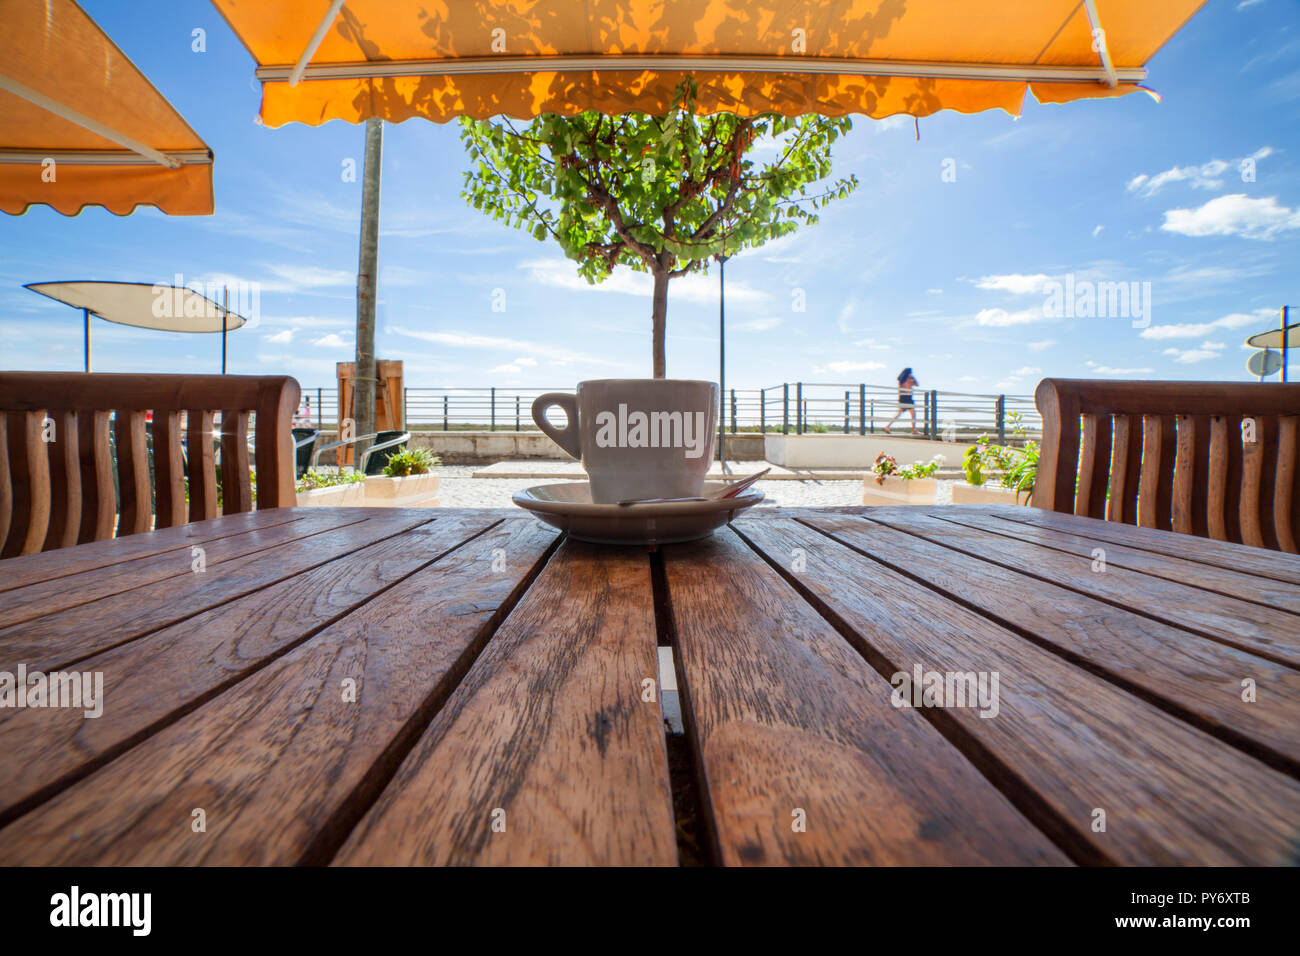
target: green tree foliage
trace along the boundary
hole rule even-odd
[[[679,86],[676,108],[663,117],[629,112],[617,117],[588,112],[573,116],[543,115],[521,128],[506,118],[489,121],[461,119],[462,139],[474,165],[465,175],[463,197],[476,209],[530,233],[541,242],[554,237],[588,283],[604,281],[619,264],[653,275],[652,333],[654,377],[665,377],[664,341],[669,280],[706,269],[711,258],[738,253],[817,222],[817,211],[833,199],[845,197],[857,187],[856,177],[831,181],[831,144],[851,127],[849,118],[761,116],[746,119],[730,114],[697,115],[694,111],[694,83]]]

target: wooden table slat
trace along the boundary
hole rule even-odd
[[[116,563],[113,576],[105,574],[102,569],[93,569],[35,583],[6,592],[0,604],[0,629],[146,585],[192,573],[196,556],[187,548]],[[323,532],[361,522],[364,518],[332,515],[327,509],[318,509],[321,513],[293,521],[219,538],[202,544],[202,558],[208,573],[221,573],[221,562],[250,555]]]
[[[76,709],[17,709],[0,711],[0,821],[9,817],[15,808],[104,761],[203,701],[262,667],[306,637],[364,604],[381,592],[500,520],[492,513],[441,519],[367,546],[291,578],[77,663],[75,671],[102,673],[107,699],[102,716],[88,720]],[[378,601],[392,600],[388,594],[380,594]]]
[[[705,541],[662,549],[679,654],[684,709],[689,709],[721,858],[724,864],[1066,864],[1068,859],[916,711],[891,707],[891,686],[773,571],[729,530]],[[806,832],[795,831],[796,809],[806,812]]]
[[[0,669],[12,671],[18,662],[25,662],[29,670],[53,670],[266,587],[432,520],[432,516],[382,512],[377,516],[319,534],[287,542],[269,550],[224,562],[216,570],[191,574],[124,591],[47,616],[0,629]],[[122,578],[122,586],[128,588],[130,581]]]
[[[884,668],[910,674],[917,664],[925,671],[1000,674],[1000,710],[987,720],[971,707],[922,708],[932,719],[952,726],[969,746],[971,758],[992,760],[987,768],[1011,791],[1039,801],[1055,822],[1038,820],[1084,861],[1142,865],[1292,863],[1300,813],[1299,783],[963,607],[946,596],[917,583],[798,522],[747,522],[736,526],[774,562],[791,569],[794,548],[804,551],[803,569],[791,574],[850,630],[864,653],[881,656]],[[1106,813],[1105,832],[1092,829],[1097,809]]]
[[[1300,666],[1300,629],[1296,615],[1109,564],[1104,572],[1093,571],[1093,558],[1066,554],[1029,541],[1012,539],[931,516],[928,509],[875,508],[866,518],[932,541],[953,550],[976,556],[987,562],[1145,613],[1157,619],[1292,666]]]
[[[1198,725],[1273,763],[1300,769],[1300,671],[1267,659],[1163,623],[1136,616],[1131,611],[989,563],[895,529],[853,516],[817,516],[803,518],[805,523],[1001,623],[1033,636],[1039,643],[1116,680],[1172,712],[1196,718]],[[1268,698],[1268,707],[1243,702],[1241,681],[1249,676]]]
[[[0,863],[81,864],[286,864],[325,861],[448,692],[553,543],[555,533],[517,517],[498,526],[402,581],[395,587],[0,831]],[[193,832],[193,810],[205,811],[206,832]],[[498,550],[508,555],[502,571],[491,571]],[[355,682],[355,699],[348,699],[347,680]]]
[[[657,641],[649,563],[645,551],[567,542],[555,555],[494,637],[382,795],[336,856],[336,864],[676,864],[677,852],[662,714],[658,699],[643,701],[643,681],[657,675]]]

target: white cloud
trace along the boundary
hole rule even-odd
[[[1263,0],[1240,0],[1235,9],[1239,12],[1263,2]]]
[[[1042,292],[1044,284],[1053,278],[1044,274],[1006,274],[985,276],[975,281],[976,287],[984,290],[1003,291],[1018,295]]]
[[[387,328],[394,333],[453,348],[490,349],[529,354],[533,357],[568,362],[581,362],[593,365],[625,367],[627,363],[616,362],[561,347],[507,338],[458,332],[437,332],[417,330],[395,325]]]
[[[636,272],[626,267],[617,268],[605,281],[593,285],[577,274],[577,264],[564,258],[526,260],[519,267],[527,270],[533,280],[549,286],[576,291],[618,293],[636,296],[649,300],[653,291],[653,280],[649,274]],[[693,274],[672,280],[669,286],[670,303],[675,300],[702,303],[716,303],[720,294],[716,277]],[[727,282],[726,295],[728,301],[739,303],[763,303],[769,298],[767,293],[756,289],[744,282],[733,279]]]
[[[1027,343],[1027,347],[1032,351],[1042,351],[1058,343],[1054,340],[1048,339],[1029,343]]]
[[[512,364],[525,367],[532,367],[538,364],[536,359],[529,357],[519,357],[514,360]]]
[[[762,318],[730,323],[733,328],[739,331],[767,331],[777,327],[782,323],[782,319],[778,317],[770,317],[766,318]]]
[[[1114,375],[1119,376],[1124,375],[1147,374],[1153,373],[1154,369],[1149,367],[1137,368],[1116,368],[1087,361],[1085,364],[1096,373],[1102,375]]]
[[[866,348],[876,350],[889,350],[892,346],[877,342],[873,339],[868,338],[855,341],[852,344],[856,347]]]
[[[838,373],[879,370],[886,367],[880,362],[863,362],[837,361],[829,363],[823,367],[818,367],[815,371],[819,373],[829,370]]]
[[[296,329],[290,328],[274,334],[263,336],[264,341],[281,344],[286,344],[292,342]]]
[[[518,374],[522,371],[519,366],[515,364],[505,364],[494,367],[490,371],[491,373],[508,374]]]
[[[1092,237],[1095,238],[1099,236],[1104,229],[1104,225],[1098,224],[1092,232]]]
[[[915,120],[911,115],[901,114],[896,114],[873,122],[871,126],[877,133],[881,133],[897,129],[914,129]]]
[[[328,333],[322,337],[312,340],[311,344],[318,347],[339,348],[347,348],[351,347],[351,343],[345,340],[336,333]]]
[[[1236,158],[1228,161],[1213,159],[1200,165],[1177,166],[1153,175],[1141,174],[1134,177],[1126,184],[1127,191],[1137,194],[1144,198],[1153,196],[1165,186],[1174,183],[1187,182],[1192,188],[1205,189],[1218,189],[1224,186],[1223,174],[1230,169],[1240,170],[1246,160],[1257,161],[1273,154],[1274,150],[1266,145],[1249,156]]]
[[[1256,310],[1252,313],[1233,313],[1209,322],[1162,325],[1148,327],[1140,333],[1142,338],[1161,340],[1168,339],[1201,337],[1222,329],[1235,329],[1258,324],[1261,331],[1268,318],[1276,314],[1276,310],[1264,308]]]
[[[329,269],[313,266],[304,266],[289,264],[278,264],[268,266],[270,271],[282,281],[278,283],[263,283],[263,289],[268,290],[269,285],[276,285],[271,291],[296,291],[304,289],[345,286],[355,284],[356,275],[350,271]]]
[[[1196,349],[1181,350],[1176,348],[1165,349],[1162,354],[1173,357],[1176,362],[1184,364],[1191,364],[1219,357],[1226,347],[1223,343],[1206,341],[1202,343],[1201,347]]]
[[[1044,316],[1041,308],[1021,310],[1014,312],[1010,312],[1000,308],[988,308],[980,311],[975,318],[978,325],[992,327],[1004,327],[1030,323],[1043,320]]]
[[[1012,374],[1018,377],[1034,375],[1038,375],[1042,373],[1042,369],[1037,367],[1026,366],[1017,370]]]
[[[942,295],[944,290],[941,288],[931,288],[926,290],[927,294],[934,295]]]
[[[1243,194],[1229,194],[1209,201],[1197,209],[1175,209],[1166,211],[1162,230],[1189,236],[1239,235],[1245,238],[1270,240],[1283,231],[1300,228],[1300,212],[1278,204],[1276,197],[1253,199]]]

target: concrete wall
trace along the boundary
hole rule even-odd
[[[439,456],[444,464],[470,464],[508,460],[573,460],[558,446],[540,431],[413,431],[411,443],[414,447],[427,449]],[[764,437],[759,434],[726,435],[729,460],[752,461],[764,460]],[[334,431],[322,431],[318,437],[318,447],[336,440]],[[322,457],[322,464],[334,465],[333,452],[326,452]],[[713,447],[716,454],[716,439]]]
[[[823,433],[819,434],[792,435],[769,434],[765,436],[765,458],[771,463],[791,468],[851,468],[870,469],[878,455],[882,453],[893,455],[901,466],[918,460],[927,462],[940,453],[945,456],[945,471],[959,470],[962,457],[970,444],[886,436],[881,434],[855,435]]]

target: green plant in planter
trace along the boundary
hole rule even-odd
[[[979,437],[974,445],[963,455],[962,466],[967,482],[978,487],[985,483],[985,470],[997,470],[1001,472],[998,479],[1001,486],[1014,490],[1018,503],[1023,493],[1027,504],[1032,497],[1039,457],[1039,444],[1035,441],[1027,439],[1020,416],[1013,413],[1009,418],[1015,435],[1023,440],[1023,446],[1011,446],[995,444],[986,434]]]
[[[296,492],[301,493],[322,488],[363,482],[366,476],[359,472],[332,472],[313,470],[309,470],[296,482]]]
[[[440,463],[440,458],[425,449],[417,448],[407,448],[390,456],[383,473],[390,477],[403,477],[426,474],[429,470]]]
[[[876,482],[883,485],[885,478],[891,476],[899,478],[906,481],[930,477],[937,472],[946,459],[943,455],[937,455],[929,462],[924,463],[919,461],[907,466],[900,467],[894,457],[882,452],[876,459],[872,469],[876,475]]]

